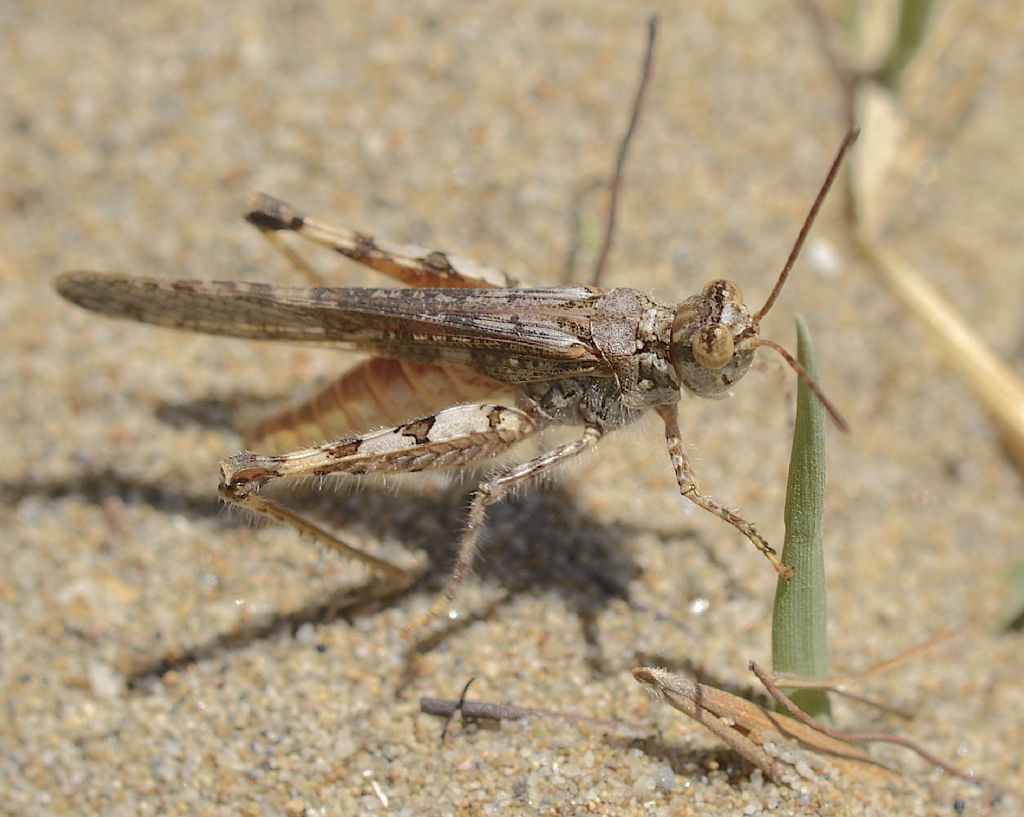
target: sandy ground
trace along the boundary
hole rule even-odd
[[[299,283],[294,272],[238,217],[251,190],[265,190],[342,224],[483,259],[534,283],[562,280],[576,191],[606,174],[635,82],[646,8],[577,2],[453,3],[179,2],[152,4],[4,2],[0,12],[6,43],[0,55],[0,282],[0,447],[0,691],[0,812],[14,814],[954,814],[1020,814],[1020,801],[992,799],[896,750],[877,753],[904,773],[885,781],[848,775],[808,781],[803,793],[775,786],[675,710],[654,706],[629,676],[634,665],[657,663],[739,692],[754,692],[747,659],[768,660],[773,573],[736,533],[679,501],[656,422],[611,437],[583,464],[493,510],[485,558],[450,623],[410,646],[398,631],[427,607],[446,573],[465,504],[465,485],[341,485],[297,500],[384,554],[427,553],[433,567],[426,581],[396,601],[350,612],[337,604],[368,581],[364,568],[316,550],[280,526],[255,527],[217,503],[217,460],[241,446],[231,420],[242,410],[316,382],[348,365],[343,353],[190,336],[96,318],[58,300],[49,282],[62,269],[88,268],[164,276]],[[1007,567],[1021,554],[1020,481],[979,407],[943,366],[925,334],[867,273],[846,242],[837,196],[764,333],[791,345],[795,310],[808,317],[829,391],[855,427],[851,437],[830,433],[829,560],[835,670],[864,666],[999,610]],[[798,4],[732,1],[664,7],[656,75],[625,190],[623,232],[609,280],[677,301],[715,276],[733,277],[756,303],[766,295],[842,133],[839,101]],[[930,166],[899,211],[893,240],[1019,370],[1024,294],[1022,37],[1015,36],[941,163]],[[1024,788],[1024,654],[1019,639],[980,631],[876,681],[874,694],[917,708],[909,724],[841,704],[841,725],[902,730],[963,765]],[[795,379],[774,361],[762,361],[727,401],[684,401],[681,421],[706,490],[741,510],[779,543]],[[659,725],[647,739],[549,721],[456,729],[441,746],[438,720],[417,713],[420,695],[455,696],[470,676],[475,697]],[[376,280],[330,257],[314,256],[339,285]]]

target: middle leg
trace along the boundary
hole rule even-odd
[[[512,466],[493,478],[480,484],[473,497],[455,563],[445,588],[428,611],[415,620],[402,631],[407,637],[429,623],[450,608],[472,565],[478,549],[479,537],[484,521],[487,507],[497,502],[514,489],[549,472],[553,467],[585,451],[598,442],[602,435],[601,429],[587,425],[581,437],[516,466]]]

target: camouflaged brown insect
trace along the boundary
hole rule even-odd
[[[791,573],[751,523],[702,493],[686,457],[676,415],[682,392],[706,398],[725,392],[747,373],[757,347],[776,349],[809,385],[841,428],[846,425],[796,361],[779,345],[759,337],[759,322],[775,302],[856,131],[851,131],[844,141],[768,300],[751,315],[735,283],[713,280],[700,293],[672,306],[658,304],[636,289],[587,286],[520,288],[501,271],[463,257],[380,240],[312,219],[273,197],[257,195],[246,218],[316,286],[300,288],[230,282],[168,281],[91,272],[68,272],[56,279],[55,288],[65,299],[99,313],[177,329],[241,338],[284,341],[358,350],[371,355],[313,396],[263,420],[250,432],[247,450],[221,461],[219,493],[224,500],[290,525],[328,547],[365,563],[396,589],[411,586],[418,573],[363,551],[258,491],[272,481],[297,477],[401,473],[462,468],[488,461],[552,424],[582,427],[579,437],[519,464],[508,466],[476,488],[448,586],[428,611],[405,629],[411,633],[450,607],[474,560],[486,508],[513,490],[595,445],[604,435],[654,409],[662,418],[669,455],[681,494],[743,533],[783,576]],[[323,280],[279,235],[290,232],[324,246],[412,288],[338,288],[322,286]],[[614,236],[617,197],[626,153],[649,78],[656,27],[651,20],[645,60],[629,126],[620,145],[605,240],[594,277],[596,285]]]

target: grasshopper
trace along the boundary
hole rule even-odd
[[[248,437],[248,446],[276,453],[239,452],[220,462],[219,495],[226,501],[287,524],[334,550],[357,559],[403,589],[413,584],[415,573],[354,546],[258,491],[272,481],[314,476],[402,473],[461,468],[483,463],[553,424],[583,427],[577,438],[518,464],[507,466],[477,486],[447,586],[411,631],[449,609],[474,560],[487,506],[592,447],[605,435],[653,409],[663,419],[666,443],[680,494],[744,534],[783,576],[791,573],[754,525],[703,493],[686,456],[676,414],[682,392],[709,398],[727,391],[746,374],[759,347],[774,349],[811,387],[841,429],[846,425],[818,387],[783,347],[759,336],[760,321],[776,301],[856,131],[845,138],[769,297],[759,310],[749,313],[738,286],[728,280],[711,280],[700,293],[671,306],[658,304],[636,289],[589,286],[519,288],[500,270],[458,256],[385,241],[309,218],[278,199],[259,194],[246,218],[310,275],[316,274],[278,236],[291,231],[414,288],[283,287],[264,284],[153,279],[92,272],[67,272],[57,278],[55,288],[65,299],[94,312],[160,326],[238,338],[276,340],[358,350],[372,355],[311,397],[261,421]]]
[[[635,289],[597,287],[613,240],[622,170],[651,73],[657,19],[648,21],[647,47],[629,125],[619,146],[604,241],[591,286],[521,288],[504,272],[464,257],[381,240],[310,218],[277,198],[258,194],[245,218],[315,286],[300,288],[231,282],[169,281],[92,272],[67,272],[55,279],[56,290],[69,301],[101,314],[190,331],[241,338],[315,344],[361,351],[373,356],[332,381],[318,393],[260,421],[249,433],[246,446],[274,453],[241,452],[221,461],[219,495],[227,502],[287,524],[327,547],[364,563],[397,590],[412,586],[416,573],[358,548],[258,491],[272,481],[316,476],[386,474],[465,468],[484,463],[551,425],[582,426],[579,437],[519,464],[505,467],[477,486],[447,585],[428,611],[405,629],[408,635],[450,608],[474,561],[487,506],[594,446],[604,435],[654,409],[663,419],[668,451],[681,494],[743,533],[784,577],[792,572],[750,522],[702,493],[686,456],[676,414],[682,391],[702,397],[721,395],[746,374],[758,347],[774,349],[806,381],[841,429],[846,423],[795,359],[779,344],[759,337],[760,321],[774,304],[857,131],[848,132],[766,303],[750,315],[737,284],[718,279],[675,306],[662,306]],[[332,288],[279,235],[291,232],[413,288]]]

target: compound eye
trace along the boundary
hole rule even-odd
[[[727,327],[719,323],[701,329],[693,339],[691,347],[694,360],[700,366],[711,369],[720,369],[732,360],[734,352],[734,343],[732,335]]]
[[[743,304],[743,296],[739,286],[730,281],[723,279],[718,279],[712,281],[705,286],[702,292],[703,295],[716,302],[725,302]]]

